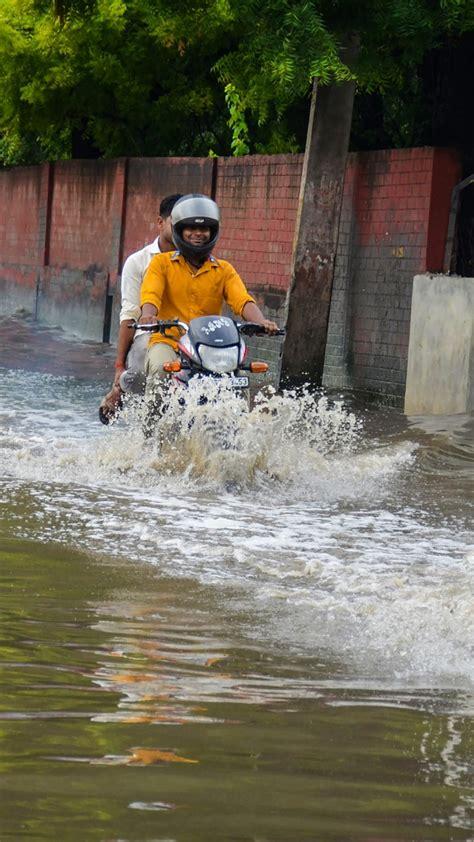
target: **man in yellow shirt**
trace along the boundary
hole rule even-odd
[[[274,321],[266,319],[240,277],[229,262],[218,259],[211,254],[219,235],[220,212],[217,204],[209,198],[200,194],[190,194],[184,196],[176,202],[171,214],[172,235],[177,250],[153,256],[145,275],[141,290],[142,313],[139,324],[153,323],[157,319],[179,319],[187,323],[195,317],[220,314],[224,303],[228,304],[238,317],[263,325],[266,333],[275,334],[279,328]],[[163,371],[163,363],[176,359],[176,341],[157,333],[152,335],[146,357],[145,370],[147,379],[146,394],[147,401],[152,401],[158,380],[167,376]]]

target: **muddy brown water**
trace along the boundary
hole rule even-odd
[[[97,422],[97,406],[113,367],[112,351],[18,319],[0,321],[1,597],[1,758],[0,839],[124,842],[238,842],[474,840],[474,572],[473,507],[474,419],[470,416],[407,419],[399,412],[357,403],[344,394],[321,398],[270,395],[241,419],[230,397],[209,426],[203,407],[195,407],[193,425],[171,413],[169,446],[142,442],[139,406],[130,406],[118,423],[106,429]],[[211,433],[220,422],[233,430],[233,447],[224,449]]]

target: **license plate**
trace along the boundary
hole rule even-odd
[[[248,388],[249,384],[249,378],[246,376],[233,376],[230,378],[230,382],[233,388],[239,389],[242,388]]]

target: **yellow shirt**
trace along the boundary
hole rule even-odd
[[[192,270],[180,253],[177,251],[158,254],[153,257],[145,274],[141,290],[141,305],[148,303],[155,305],[158,311],[158,318],[164,320],[177,318],[187,323],[194,318],[207,315],[220,315],[224,300],[239,317],[247,303],[255,301],[246,288],[242,280],[231,264],[224,260],[217,260],[212,254],[199,269]],[[177,343],[158,334],[151,334],[150,344],[164,341],[175,347]]]

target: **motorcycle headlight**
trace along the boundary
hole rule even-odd
[[[204,367],[210,371],[217,373],[227,373],[235,370],[238,366],[238,346],[225,347],[221,348],[211,347],[201,344],[199,347],[199,353]]]

